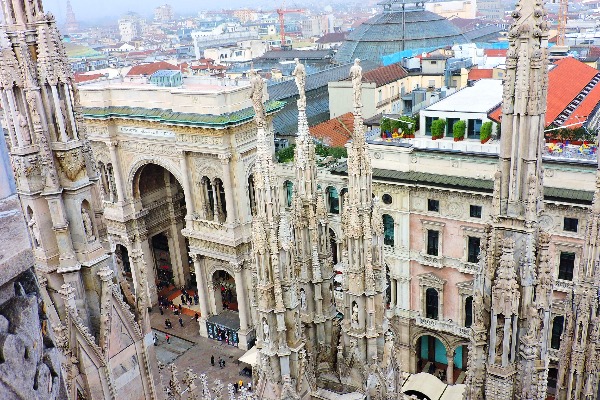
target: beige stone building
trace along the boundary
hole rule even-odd
[[[81,100],[91,143],[100,170],[107,231],[113,249],[123,257],[125,265],[129,265],[133,283],[139,280],[141,265],[129,262],[130,254],[137,252],[143,254],[148,276],[148,293],[154,305],[157,301],[156,281],[161,286],[193,287],[197,290],[200,302],[200,333],[207,337],[207,320],[224,312],[223,287],[231,288],[234,296],[228,295],[229,303],[240,312],[233,317],[239,320],[239,326],[232,326],[231,339],[245,349],[253,339],[254,319],[250,308],[251,278],[249,269],[250,225],[255,207],[253,169],[256,143],[256,131],[250,123],[252,114],[248,97],[249,85],[240,80],[236,86],[226,86],[215,79],[186,78],[182,87],[159,87],[136,81],[104,81],[81,87]],[[282,103],[273,102],[266,104],[269,115],[281,107]]]

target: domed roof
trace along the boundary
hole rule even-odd
[[[357,58],[381,63],[381,56],[396,53],[404,50],[429,47],[441,47],[470,41],[462,34],[461,30],[445,18],[432,12],[426,11],[421,7],[402,9],[388,9],[368,20],[351,32],[334,57],[335,61],[341,63],[347,63]]]

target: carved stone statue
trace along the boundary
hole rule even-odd
[[[300,289],[300,308],[302,311],[306,311],[307,310],[306,295],[304,288]]]
[[[252,101],[255,114],[255,120],[259,128],[265,126],[266,119],[263,101],[264,89],[264,81],[260,75],[254,70],[250,70],[250,78],[251,88],[250,97]]]
[[[84,227],[85,234],[88,242],[93,241],[97,238],[95,236],[94,234],[92,221],[88,210],[84,208],[82,208],[81,213],[82,215],[82,219]]]
[[[351,324],[353,328],[358,328],[359,324],[359,308],[357,303],[355,301],[352,306]]]
[[[20,128],[20,132],[25,145],[27,145],[31,144],[31,134],[27,120],[24,116],[25,115],[21,114],[17,109],[15,119]]]
[[[356,58],[354,64],[350,69],[350,77],[352,81],[354,100],[353,104],[354,108],[358,108],[362,107],[361,97],[362,95],[362,68],[360,65],[360,59]]]
[[[269,343],[270,341],[270,329],[266,319],[263,319],[263,336],[264,336],[263,340],[265,343]]]
[[[30,230],[31,235],[32,235],[34,247],[37,247],[41,245],[41,233],[35,217],[36,216],[32,215],[28,223],[28,226]]]
[[[306,71],[304,65],[300,63],[298,58],[295,58],[296,65],[294,70],[293,70],[292,74],[295,78],[295,82],[298,89],[299,94],[298,107],[299,110],[304,110],[306,107],[306,96],[305,92],[306,78]]]

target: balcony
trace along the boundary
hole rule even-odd
[[[444,267],[443,258],[442,256],[436,256],[430,255],[426,253],[419,253],[418,261],[423,265],[425,265],[437,268],[442,268]]]
[[[557,279],[554,286],[554,290],[564,292],[569,292],[572,290],[573,282],[560,279]]]
[[[415,320],[416,325],[422,327],[437,331],[449,333],[458,336],[469,339],[471,338],[471,328],[461,327],[456,324],[452,322],[436,320],[417,316]]]
[[[480,268],[479,264],[462,261],[461,260],[458,264],[457,268],[460,272],[475,275],[479,273],[480,269]]]

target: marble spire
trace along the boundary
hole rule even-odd
[[[549,330],[553,275],[548,261],[549,235],[540,229],[538,222],[543,211],[542,152],[548,82],[547,35],[546,13],[541,0],[520,0],[512,14],[514,21],[509,32],[509,47],[506,60],[507,72],[504,80],[502,125],[499,164],[494,183],[492,223],[488,225],[480,256],[480,271],[475,280],[473,340],[470,344],[466,399],[512,399],[516,396],[529,399],[545,399],[548,373],[547,338]]]
[[[575,274],[578,279],[567,299],[564,321],[565,326],[561,338],[559,357],[557,391],[557,400],[588,400],[595,399],[598,393],[599,367],[600,350],[598,344],[600,337],[600,314],[598,297],[600,285],[600,157],[596,178],[596,186],[592,208],[588,216],[585,234],[585,241],[580,264]]]
[[[372,167],[364,130],[361,99],[362,89],[362,70],[358,58],[350,70],[350,76],[353,88],[354,128],[351,142],[348,149],[348,193],[342,200],[343,255],[344,271],[343,289],[344,297],[344,319],[342,323],[342,338],[341,342],[345,364],[352,367],[342,371],[341,382],[351,387],[360,388],[363,384],[363,375],[372,363],[381,361],[383,357],[384,334],[388,325],[384,313],[385,271],[383,259],[383,222],[377,199],[372,196]]]
[[[256,291],[257,305],[257,345],[259,349],[258,384],[255,391],[261,399],[279,399],[282,393],[296,389],[301,362],[303,345],[301,335],[297,281],[294,275],[293,232],[289,215],[281,212],[279,187],[274,170],[273,154],[269,142],[272,138],[267,122],[263,101],[264,91],[264,81],[255,71],[251,71],[251,98],[255,114],[255,120],[257,127],[257,148],[256,163],[254,168],[256,201],[257,211],[252,223],[252,244],[254,271],[257,281]]]
[[[295,176],[292,204],[292,210],[295,239],[294,254],[299,283],[300,313],[305,333],[307,350],[316,369],[333,370],[339,330],[332,332],[332,319],[336,312],[333,297],[333,263],[329,240],[328,217],[322,190],[318,188],[314,141],[309,134],[306,112],[306,97],[305,93],[306,73],[304,66],[296,59],[296,67],[293,72],[299,93],[298,106],[298,133],[294,158]]]

